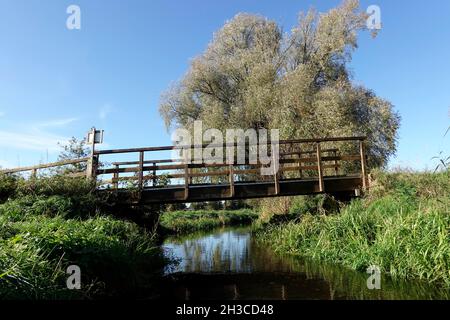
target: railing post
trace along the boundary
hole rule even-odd
[[[144,152],[142,151],[140,151],[139,156],[139,163],[138,180],[138,186],[139,190],[142,190],[143,188],[143,174],[144,156]]]
[[[320,142],[317,142],[316,145],[317,158],[318,166],[319,184],[319,188],[320,192],[324,192],[324,184],[323,175],[321,151]]]
[[[272,163],[274,170],[273,174],[274,176],[275,195],[278,195],[280,190],[279,181],[279,167],[281,167],[281,164],[278,166],[274,164],[278,163],[279,159],[276,159],[277,155],[275,151],[275,148],[273,144],[271,145]]]
[[[234,168],[232,164],[229,167],[229,175],[230,193],[230,198],[233,198],[235,194],[234,183]]]
[[[96,170],[95,161],[95,133],[96,129],[94,127],[91,129],[92,141],[91,148],[91,152],[89,160],[87,162],[86,173],[86,177],[89,179],[95,179],[96,174],[95,173],[94,171]]]
[[[115,165],[115,171],[113,175],[113,188],[117,190],[118,188],[119,169],[119,165]]]
[[[335,172],[335,176],[338,176],[339,172],[338,164],[338,160],[335,159],[334,161],[335,169],[334,167]],[[337,157],[337,151],[333,151],[333,154],[336,159]]]
[[[360,152],[361,162],[362,178],[363,190],[367,189],[368,185],[367,176],[367,168],[365,150],[365,145],[364,140],[360,140]]]
[[[156,165],[157,165],[155,162],[151,164],[154,166],[153,173],[153,177],[152,181],[153,187],[156,187],[157,181],[156,174],[157,170],[156,172]]]
[[[299,171],[300,179],[303,179],[302,161],[301,160],[302,156],[301,155],[301,150],[299,150],[298,157],[299,162],[298,160]]]
[[[192,152],[189,150],[185,149],[184,152],[184,160],[185,164],[184,168],[185,184],[184,196],[184,200],[187,200],[189,196],[189,180],[190,176],[189,167],[189,159],[187,151],[188,152]]]

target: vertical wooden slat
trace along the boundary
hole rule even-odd
[[[334,171],[335,169],[335,176],[338,176],[339,172],[338,164],[338,160],[335,160],[334,162],[335,166]],[[334,158],[335,157],[337,157],[337,151],[333,151]]]
[[[300,179],[303,179],[303,170],[300,168],[302,168],[302,164],[301,159],[302,157],[300,152],[302,151],[299,151],[298,156],[299,162],[298,160],[299,171]]]
[[[229,177],[230,193],[230,197],[233,198],[235,194],[234,183],[234,169],[233,165],[230,165],[229,168]]]
[[[118,169],[119,171],[119,165],[115,165],[115,170],[116,170],[113,175],[113,188],[117,190],[118,188],[118,182],[119,174]]]
[[[142,190],[143,188],[143,174],[144,156],[144,152],[142,151],[140,151],[139,156],[139,163],[138,180],[138,184],[139,190]]]
[[[152,163],[152,164],[154,167],[153,172],[153,176],[152,183],[153,187],[156,187],[157,181],[156,172],[157,174],[156,169],[156,163]]]
[[[271,150],[272,158],[272,163],[274,170],[273,174],[274,178],[275,195],[278,195],[280,191],[279,180],[279,170],[276,169],[278,169],[276,165],[275,167],[275,163],[280,159],[276,159],[275,148],[273,144]]]
[[[364,190],[368,187],[367,176],[366,158],[365,151],[365,144],[363,140],[360,140],[360,151],[361,161],[362,179],[363,188]]]
[[[319,141],[316,145],[317,155],[318,170],[319,180],[319,188],[320,192],[324,192],[324,187],[323,172],[322,163],[321,150],[320,143]]]
[[[189,169],[189,162],[188,153],[186,153],[191,151],[189,149],[189,151],[185,149],[184,152],[184,169],[185,181],[184,200],[187,200],[189,196],[189,182],[190,178]]]

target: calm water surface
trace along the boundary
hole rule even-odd
[[[281,257],[253,239],[249,228],[228,228],[205,233],[200,233],[182,237],[167,238],[163,245],[164,255],[174,258],[179,262],[168,267],[165,271],[167,283],[164,287],[163,297],[169,298],[198,300],[211,299],[289,299],[293,300],[304,299],[450,299],[450,292],[418,281],[394,281],[386,275],[382,276],[381,290],[367,290],[367,279],[369,275],[338,267],[291,257]]]

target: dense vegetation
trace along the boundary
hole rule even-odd
[[[315,259],[341,264],[356,270],[365,271],[368,266],[375,265],[395,277],[423,279],[450,288],[450,171],[440,173],[374,173],[375,180],[369,193],[364,199],[353,201],[350,205],[342,207],[340,214],[328,214],[306,213],[298,217],[298,221],[282,225],[270,225],[256,232],[259,240],[271,246],[278,253],[309,257]]]
[[[60,176],[51,178],[33,179],[29,181],[13,177],[0,176],[0,299],[41,299],[84,298],[146,294],[151,297],[155,282],[165,262],[157,246],[153,235],[131,222],[123,221],[104,215],[102,208],[102,200],[93,195],[94,185],[84,179],[65,178]],[[81,270],[82,290],[68,290],[66,286],[66,268],[71,265],[78,265]]]
[[[225,210],[216,211],[210,210],[182,211],[167,212],[162,215],[160,224],[165,228],[176,233],[183,233],[203,230],[207,230],[219,227],[226,226],[250,224],[259,217],[258,215],[250,209],[242,209],[233,211]]]

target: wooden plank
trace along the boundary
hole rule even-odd
[[[324,192],[324,187],[323,172],[321,154],[321,150],[320,143],[318,143],[316,144],[317,156],[317,164],[319,180],[319,188],[320,192]]]
[[[37,165],[33,166],[21,167],[10,169],[6,169],[0,170],[0,173],[8,174],[22,172],[31,171],[35,169],[37,170],[41,169],[45,169],[55,167],[86,162],[90,159],[88,158],[81,158],[79,159],[67,160],[50,163]]]

